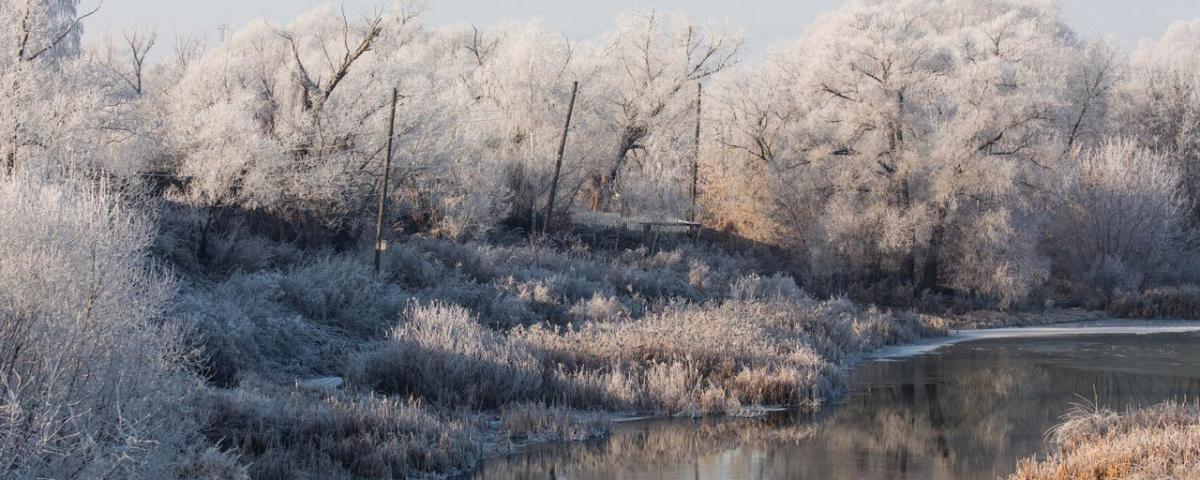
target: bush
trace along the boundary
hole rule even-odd
[[[361,397],[349,394],[318,396],[313,394],[272,392],[266,394],[240,389],[211,394],[203,407],[208,413],[204,433],[221,448],[241,452],[250,463],[251,478],[258,479],[308,478],[409,478],[435,474],[442,475],[463,471],[474,466],[481,454],[471,424],[439,416],[418,402],[395,400],[374,396]]]
[[[536,399],[542,395],[541,370],[534,355],[521,345],[510,341],[505,336],[481,326],[467,310],[460,307],[435,303],[427,306],[411,305],[405,312],[405,320],[392,331],[388,340],[353,359],[349,376],[358,383],[385,394],[421,397],[442,406],[493,408],[509,402]]]
[[[265,237],[248,233],[238,229],[232,229],[224,234],[210,234],[206,262],[208,271],[225,272],[254,272],[275,269],[280,269],[299,262],[304,258],[304,252],[296,246],[289,243],[273,241]]]
[[[590,299],[577,301],[569,310],[569,314],[575,321],[613,321],[628,318],[631,314],[631,310],[614,297],[605,297],[598,293]]]
[[[1118,292],[1109,303],[1107,310],[1112,315],[1124,318],[1148,318],[1200,320],[1200,286],[1194,285],[1155,288],[1139,292]]]
[[[371,267],[363,262],[343,256],[320,256],[305,264],[291,269],[279,278],[279,287],[283,296],[282,301],[309,319],[316,321],[363,336],[369,336],[383,332],[394,322],[395,314],[403,308],[408,298],[397,286],[383,282],[374,275]]]
[[[1107,295],[1115,289],[1138,289],[1163,282],[1173,282],[1195,270],[1190,249],[1196,234],[1191,225],[1189,202],[1181,188],[1181,172],[1161,154],[1138,146],[1133,141],[1115,140],[1081,153],[1072,163],[1053,198],[1047,247],[1058,276]]]
[[[201,347],[202,373],[212,382],[225,386],[235,386],[246,371],[288,382],[295,377],[327,374],[337,371],[348,338],[334,327],[308,320],[288,309],[278,284],[280,273],[258,273],[246,275],[237,275],[223,282],[210,286],[191,286],[182,291],[172,309],[172,315],[187,323],[197,346]]]
[[[793,279],[780,275],[768,277],[763,277],[753,274],[736,280],[731,287],[729,295],[731,299],[744,301],[757,300],[768,300],[799,299],[805,296]]]
[[[190,362],[179,328],[161,318],[175,287],[170,279],[146,263],[145,256],[153,237],[150,219],[130,209],[117,193],[86,180],[68,180],[60,185],[16,175],[0,178],[0,321],[0,459],[0,478],[167,478],[175,475],[176,456],[187,449],[195,429],[182,403],[200,383],[183,368]]]

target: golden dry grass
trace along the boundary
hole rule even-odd
[[[1192,285],[1185,285],[1172,287],[1161,287],[1138,292],[1126,292],[1118,293],[1110,302],[1107,309],[1110,314],[1127,318],[1159,318],[1182,319],[1200,319],[1200,286]]]
[[[1051,430],[1049,441],[1054,453],[1043,461],[1033,458],[1022,460],[1009,480],[1043,480],[1190,479],[1200,478],[1200,412],[1197,405],[1170,402],[1143,409],[1121,413],[1082,404],[1067,415],[1063,423]]]

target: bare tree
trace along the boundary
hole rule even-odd
[[[125,83],[136,96],[144,95],[147,60],[151,51],[155,47],[157,40],[157,30],[153,28],[140,28],[136,25],[122,32],[120,45],[116,46],[109,44],[103,60],[104,66]]]
[[[1075,99],[1075,113],[1071,118],[1064,152],[1068,153],[1075,148],[1083,137],[1102,133],[1096,128],[1106,113],[1105,108],[1113,90],[1120,78],[1119,71],[1122,64],[1118,49],[1109,43],[1097,41],[1087,45],[1078,59],[1072,81],[1073,85],[1069,88],[1073,91]]]
[[[16,49],[16,59],[20,62],[32,62],[68,46],[70,50],[77,52],[82,21],[100,11],[100,5],[82,14],[76,14],[78,0],[24,0],[23,5],[15,5],[20,0],[8,0],[9,5],[0,4],[5,8],[20,13],[19,19],[15,25]]]
[[[341,13],[341,45],[343,49],[339,61],[330,64],[334,67],[328,80],[313,79],[301,56],[297,41],[292,33],[284,31],[278,32],[289,44],[295,65],[298,83],[302,91],[303,104],[306,111],[321,111],[325,103],[350,72],[355,63],[372,48],[384,31],[383,24],[384,18],[382,13],[377,13],[366,18],[358,24],[351,22],[343,9]],[[327,50],[323,52],[325,59],[331,59],[331,54]]]
[[[596,52],[606,80],[602,90],[608,99],[606,113],[617,137],[611,164],[593,174],[590,187],[592,196],[590,207],[595,210],[606,210],[618,189],[620,178],[631,153],[648,149],[647,143],[656,135],[665,134],[691,107],[691,95],[684,88],[735,65],[742,46],[742,38],[725,27],[701,25],[686,17],[660,14],[654,10],[645,14],[636,14],[624,17],[604,48]]]

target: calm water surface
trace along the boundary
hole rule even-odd
[[[922,356],[863,364],[851,374],[851,392],[840,402],[817,415],[779,413],[762,420],[654,420],[616,425],[613,436],[599,441],[553,446],[488,462],[473,478],[482,480],[537,479],[994,479],[1010,474],[1018,459],[1044,452],[1044,435],[1074,403],[1098,398],[1101,404],[1118,408],[1143,406],[1169,399],[1194,400],[1200,396],[1200,333],[1145,334],[994,340],[958,344]]]

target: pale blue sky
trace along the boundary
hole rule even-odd
[[[465,23],[487,26],[509,19],[537,18],[574,38],[588,38],[606,30],[619,12],[627,8],[656,6],[668,10],[684,10],[703,18],[725,19],[746,32],[749,49],[758,53],[777,40],[793,38],[820,13],[836,9],[844,0],[428,0],[427,23],[432,26]],[[102,10],[88,22],[88,36],[93,37],[134,23],[157,26],[164,44],[170,44],[176,36],[195,33],[212,34],[221,23],[236,29],[254,19],[265,19],[282,23],[318,5],[329,3],[344,5],[350,13],[388,4],[387,0],[348,0],[331,2],[319,0],[103,0]],[[1068,18],[1077,30],[1087,35],[1111,35],[1125,40],[1131,45],[1142,38],[1159,36],[1173,21],[1200,18],[1200,0],[1064,0],[1063,5]],[[95,6],[99,0],[83,0],[84,6]]]

